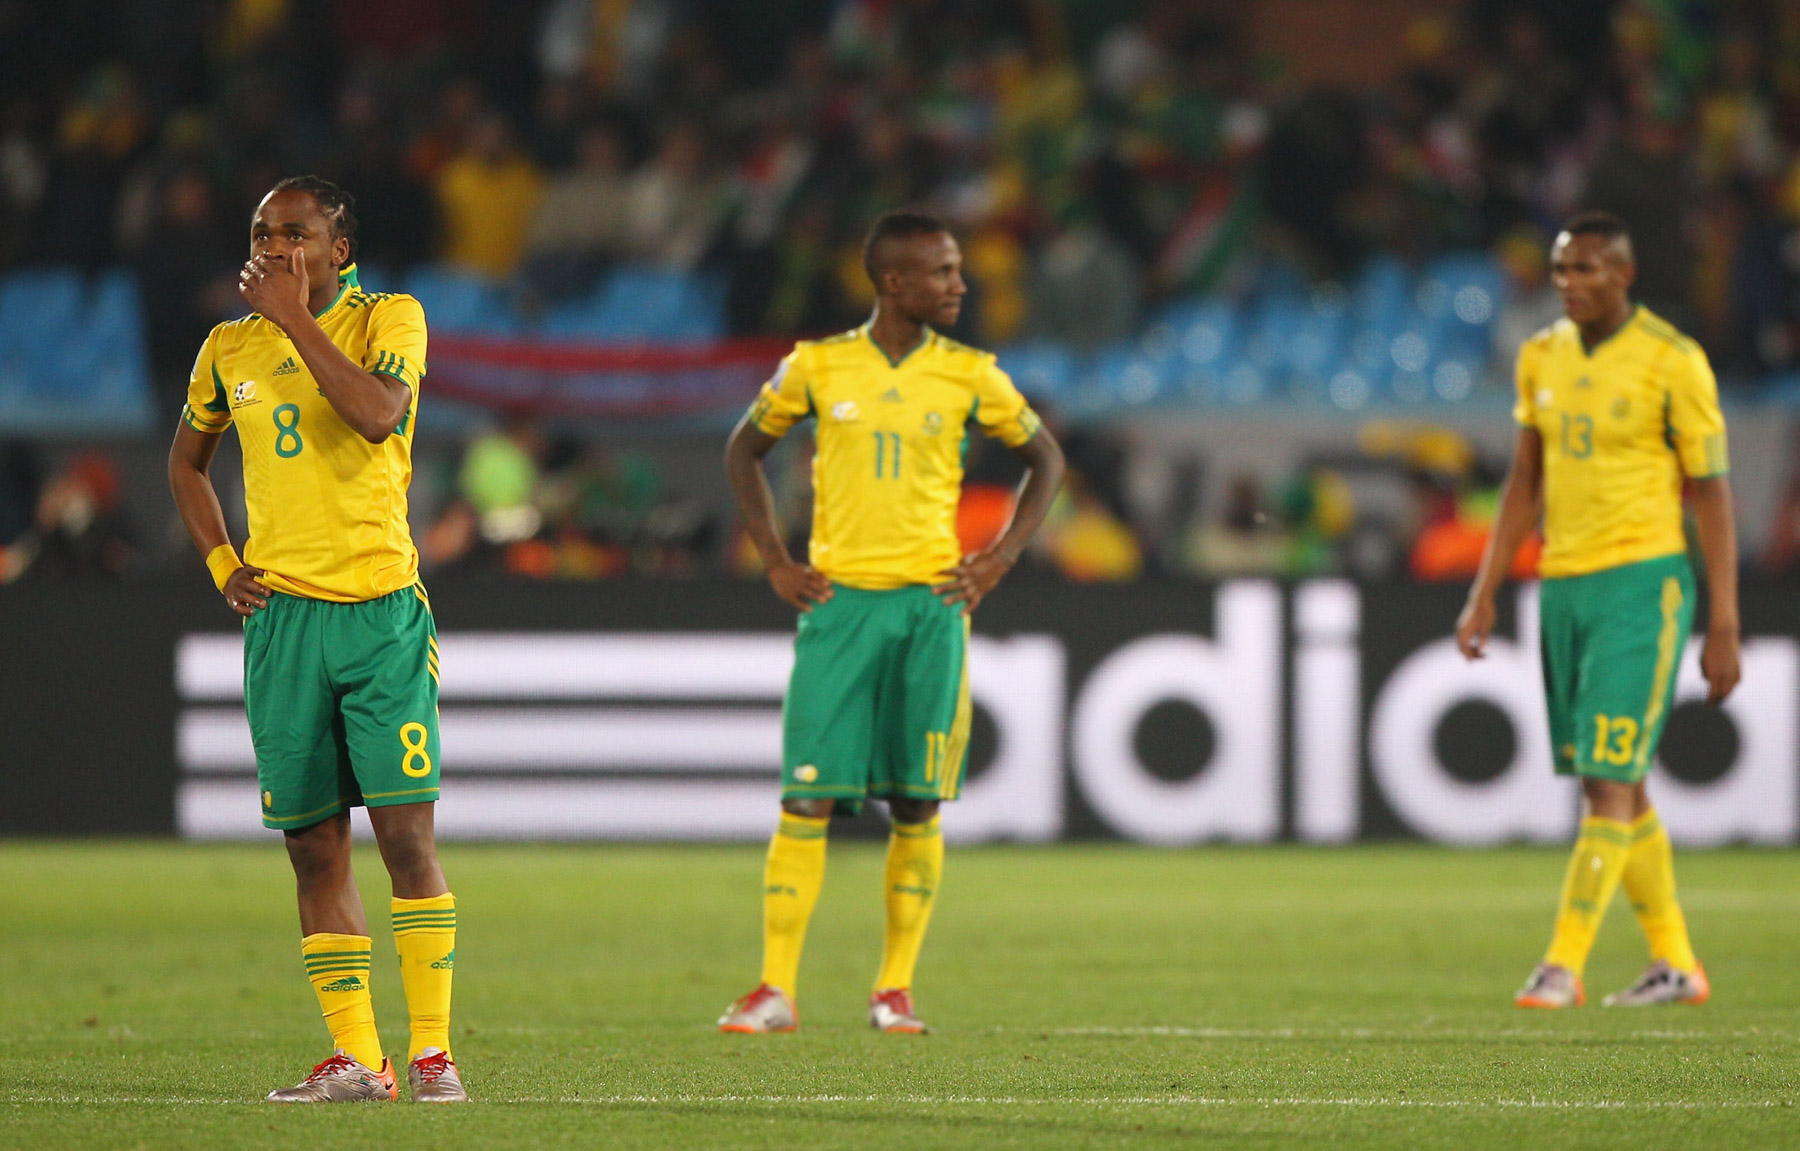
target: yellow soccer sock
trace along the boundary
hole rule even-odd
[[[1631,826],[1611,819],[1592,817],[1584,819],[1565,875],[1553,937],[1544,962],[1564,966],[1579,976],[1583,971],[1606,910],[1620,882],[1631,847]]]
[[[449,1022],[455,954],[455,897],[450,892],[424,899],[391,899],[392,922],[402,981],[409,1010],[411,1030],[408,1053],[409,1062],[430,1046],[450,1054]]]
[[[783,813],[767,854],[764,879],[764,954],[761,981],[796,999],[798,970],[808,924],[822,887],[830,820]]]
[[[376,1026],[369,983],[371,942],[368,936],[316,933],[302,938],[303,960],[336,1047],[366,1066],[379,1070],[385,1058]]]
[[[1698,966],[1683,913],[1676,899],[1672,846],[1667,832],[1655,811],[1651,809],[1632,824],[1633,843],[1623,872],[1623,885],[1648,940],[1652,960],[1664,960],[1677,969],[1692,973]]]
[[[886,917],[882,966],[875,985],[877,990],[910,988],[942,874],[944,854],[939,817],[934,815],[928,822],[915,824],[892,823],[884,877]]]

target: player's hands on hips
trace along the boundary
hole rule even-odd
[[[829,580],[812,566],[788,559],[770,568],[768,578],[774,590],[779,597],[803,613],[811,610],[814,605],[824,603],[832,597],[833,590]]]
[[[223,592],[227,604],[239,615],[249,617],[253,612],[268,607],[267,600],[270,590],[261,580],[265,570],[245,565],[238,568],[227,578]]]
[[[1701,655],[1701,669],[1708,686],[1708,703],[1715,705],[1722,703],[1736,687],[1740,678],[1740,639],[1736,628],[1709,629]]]
[[[239,293],[252,309],[285,329],[290,321],[309,314],[310,284],[303,251],[295,247],[285,258],[262,254],[254,257],[245,264],[239,276]]]
[[[1484,658],[1484,647],[1495,625],[1496,611],[1493,596],[1471,596],[1459,617],[1456,628],[1456,642],[1459,650],[1468,661]]]
[[[1012,567],[1017,558],[994,551],[985,551],[963,557],[963,562],[948,572],[949,582],[934,586],[933,591],[948,605],[962,604],[965,615],[971,613]]]

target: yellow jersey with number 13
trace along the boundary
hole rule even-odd
[[[1686,551],[1681,506],[1682,479],[1724,475],[1728,469],[1726,432],[1713,373],[1700,346],[1641,305],[1618,331],[1590,351],[1584,346],[1577,327],[1565,317],[1523,344],[1517,362],[1515,421],[1540,432],[1543,448],[1545,546],[1539,569],[1546,578],[1580,575]]]
[[[956,524],[968,424],[1014,448],[1035,436],[1042,423],[992,356],[927,330],[919,346],[896,363],[873,341],[867,326],[819,341],[800,341],[783,361],[750,410],[750,424],[776,438],[810,415],[818,422],[813,470],[814,510],[809,562],[831,580],[851,587],[876,590],[937,582],[961,560]]]
[[[412,471],[410,447],[425,366],[426,328],[422,306],[411,296],[363,292],[353,264],[340,272],[338,294],[317,320],[335,345],[363,368],[409,385],[412,403],[395,433],[373,445],[346,424],[328,402],[291,341],[278,326],[256,313],[215,327],[200,352],[191,378],[182,419],[196,431],[216,435],[235,424],[241,445],[250,536],[243,553],[246,564],[267,570],[266,583],[275,590],[319,600],[360,603],[410,586],[417,578],[418,554],[409,533],[407,493]]]

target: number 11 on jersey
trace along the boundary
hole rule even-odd
[[[901,462],[901,438],[899,433],[874,431],[876,451],[875,456],[875,475],[878,479],[884,477],[884,465],[886,478],[898,478]],[[889,446],[891,440],[891,450]]]

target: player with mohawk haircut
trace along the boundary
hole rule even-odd
[[[822,885],[830,815],[855,812],[870,797],[886,800],[892,824],[884,880],[886,919],[883,958],[869,1006],[871,1025],[890,1034],[923,1031],[911,995],[913,973],[943,872],[938,805],[958,796],[971,718],[967,664],[969,615],[1012,566],[1043,519],[1064,473],[1062,451],[992,356],[944,337],[933,327],[954,325],[965,293],[958,244],[942,222],[921,212],[893,211],[876,220],[864,247],[864,264],[878,296],[870,322],[850,332],[795,345],[732,435],[726,464],[743,522],[763,558],[775,593],[800,612],[793,670],[784,710],[782,805],[764,872],[764,950],[761,982],[718,1022],[729,1032],[785,1031],[797,1027],[796,983],[807,924]],[[987,551],[962,556],[954,528],[963,475],[963,450],[970,425],[1014,450],[1030,467],[1009,526]],[[817,423],[810,564],[789,556],[759,462],[782,436],[806,418]]]

